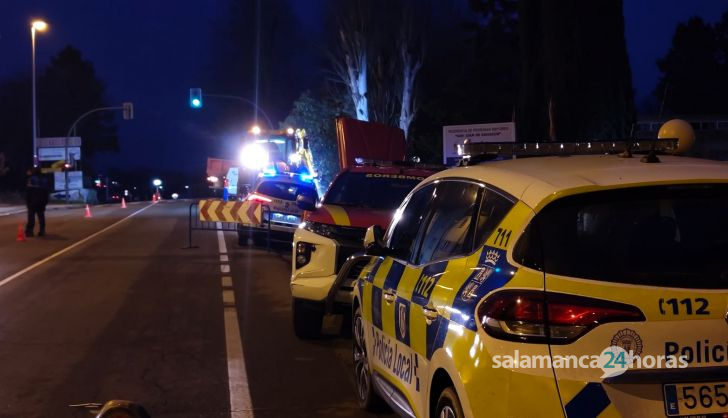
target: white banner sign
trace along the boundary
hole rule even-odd
[[[82,171],[69,171],[68,174],[69,185],[68,190],[83,189],[83,175]],[[66,188],[66,181],[65,183],[66,176],[65,172],[55,172],[54,177],[55,191],[64,191]]]
[[[38,153],[39,161],[71,161],[71,159],[78,161],[81,159],[81,147],[68,147],[69,158],[66,158],[65,153],[66,148],[62,147],[54,147],[52,148],[38,148]]]
[[[228,188],[228,193],[231,195],[237,195],[238,185],[239,171],[238,167],[230,167],[227,172]]]
[[[452,165],[458,162],[461,157],[457,152],[457,145],[463,144],[466,139],[472,142],[515,142],[516,138],[516,134],[515,123],[511,122],[503,123],[480,124],[443,126],[443,163],[447,165]]]

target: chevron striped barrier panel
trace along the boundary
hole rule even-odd
[[[213,222],[236,223],[248,226],[260,226],[262,223],[262,208],[260,203],[247,201],[232,201],[228,202],[219,200],[200,200],[198,204],[199,210],[199,220],[203,222]]]

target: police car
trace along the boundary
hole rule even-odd
[[[681,416],[726,417],[728,407],[728,164],[655,152],[676,149],[675,141],[651,141],[640,144],[551,144],[551,155],[565,149],[626,148],[653,150],[648,155],[616,154],[580,155],[571,151],[555,156],[511,159],[450,169],[431,176],[415,188],[402,204],[385,234],[371,226],[364,241],[372,257],[360,274],[354,289],[353,350],[358,400],[367,409],[384,400],[403,417],[667,417]],[[507,153],[515,156],[536,147],[517,144]],[[621,363],[619,374],[610,371],[610,362],[595,361],[611,355],[611,367]],[[689,130],[689,125],[677,123],[666,127]]]
[[[363,240],[367,227],[376,224],[386,228],[396,209],[407,194],[421,181],[437,170],[429,166],[411,164],[360,160],[357,164],[342,171],[335,178],[319,205],[311,197],[302,196],[297,202],[306,210],[303,224],[294,232],[292,261],[291,290],[293,302],[293,322],[295,334],[301,338],[313,338],[319,335],[324,314],[350,312],[353,278],[333,288],[338,272],[348,257],[357,252],[364,252]]]
[[[247,244],[248,235],[252,235],[254,245],[265,245],[267,239],[290,242],[294,232],[302,220],[303,211],[296,204],[296,198],[300,195],[307,195],[314,199],[317,197],[316,190],[311,177],[305,174],[286,172],[278,172],[270,168],[261,172],[256,183],[251,192],[244,198],[248,201],[260,203],[262,207],[262,226],[253,227],[239,226],[238,231],[239,245]]]

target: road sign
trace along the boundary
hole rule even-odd
[[[199,205],[199,217],[200,221],[238,223],[245,225],[259,226],[262,222],[262,208],[260,203],[248,201],[227,202],[219,200],[200,200]]]
[[[40,147],[38,150],[38,155],[39,161],[69,161],[73,160],[78,161],[81,159],[81,147],[68,147],[68,159],[65,154],[66,148],[62,147]]]
[[[51,148],[66,147],[66,137],[45,137],[43,138],[37,138],[37,146],[40,148]],[[81,147],[81,137],[68,137],[68,147]]]
[[[83,171],[70,171],[68,172],[54,172],[54,191],[62,191],[66,190],[66,173],[68,176],[68,189],[70,190],[83,189]]]
[[[458,162],[462,157],[457,152],[457,145],[461,145],[466,139],[472,142],[515,142],[516,138],[516,134],[515,123],[510,122],[500,123],[443,126],[443,163],[447,165],[452,165]]]

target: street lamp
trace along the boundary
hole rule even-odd
[[[159,195],[159,191],[161,184],[162,186],[162,181],[159,179],[154,179],[152,182],[152,183],[156,188],[156,194]]]
[[[33,139],[33,166],[38,167],[37,144],[37,125],[36,102],[36,68],[35,37],[36,31],[43,32],[47,30],[48,25],[45,21],[39,20],[34,20],[31,24],[32,63],[32,107]]]

